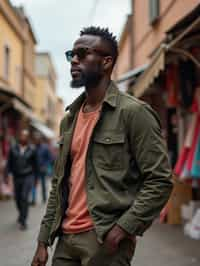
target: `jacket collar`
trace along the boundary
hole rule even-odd
[[[105,103],[109,105],[110,107],[115,108],[117,105],[117,100],[118,92],[119,92],[117,87],[113,81],[111,81],[106,91],[106,92],[103,103]],[[66,107],[65,111],[69,111],[72,114],[76,113],[80,108],[86,98],[86,93],[84,92],[77,98],[76,98],[74,102],[68,106]]]

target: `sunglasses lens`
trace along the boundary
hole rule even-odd
[[[70,50],[66,52],[65,51],[66,58],[68,62],[71,62],[73,57],[76,55],[79,59],[79,60],[83,60],[86,56],[88,52],[88,49],[86,48],[79,48],[75,50]]]
[[[67,61],[70,62],[72,61],[73,55],[73,51],[68,51],[65,53]]]
[[[85,58],[87,54],[87,49],[85,48],[80,48],[76,50],[76,53],[79,59],[81,60]]]

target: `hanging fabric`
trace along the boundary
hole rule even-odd
[[[195,96],[192,105],[191,110],[193,113],[191,121],[186,135],[184,145],[174,169],[174,173],[182,180],[185,180],[193,178],[199,178],[200,180],[200,87],[198,87],[195,92]]]
[[[189,154],[191,149],[194,135],[195,128],[197,124],[197,114],[195,113],[193,114],[192,115],[191,122],[188,129],[183,147],[179,157],[174,169],[174,172],[176,175],[185,179],[186,175],[187,168],[186,168],[188,157]]]
[[[191,61],[182,61],[180,64],[181,66],[179,70],[180,72],[180,83],[181,91],[180,89],[182,105],[186,108],[189,108],[191,105],[194,97],[196,80],[195,73],[195,66],[193,62]]]
[[[196,179],[200,179],[200,135],[199,133],[198,140],[195,152],[194,159],[192,166],[191,173],[192,178]]]
[[[190,149],[188,156],[187,164],[186,166],[188,171],[191,172],[193,162],[194,158],[194,156],[198,140],[199,133],[200,129],[200,125],[199,116],[196,121],[196,127],[195,125],[194,135],[191,148]]]
[[[180,84],[178,70],[179,72],[178,66],[175,64],[170,64],[166,71],[166,77],[165,86],[167,93],[167,106],[171,108],[173,107],[177,107],[179,104],[179,94],[178,94],[180,90]]]

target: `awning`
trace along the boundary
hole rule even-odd
[[[180,49],[177,48],[177,44],[181,41],[189,34],[193,32],[198,29],[199,29],[200,25],[200,17],[198,16],[193,18],[193,22],[190,22],[189,26],[187,27],[180,33],[169,43],[162,43],[157,53],[154,54],[148,68],[146,69],[142,75],[138,78],[136,82],[131,89],[133,93],[136,97],[141,97],[148,89],[154,81],[159,75],[160,71],[164,70],[165,66],[165,59],[166,53],[171,52],[184,55],[185,56],[189,58],[198,66],[199,64],[195,58],[190,54],[187,51]],[[199,6],[196,8],[199,9]],[[190,16],[191,18],[191,14],[189,14]]]
[[[32,119],[34,118],[34,115],[31,109],[30,109],[23,104],[17,99],[16,100],[15,98],[11,100],[11,105],[12,103],[13,108],[17,110],[21,113],[26,117]]]
[[[153,82],[155,78],[159,75],[160,71],[164,70],[165,64],[165,47],[163,44],[153,58],[149,66],[144,73],[140,76],[131,90],[132,90],[135,97],[141,97],[144,93],[149,87]]]
[[[145,70],[146,70],[149,65],[150,64],[145,64],[132,70],[127,72],[124,74],[116,81],[118,84],[126,81],[129,80],[133,79],[139,75]]]
[[[123,92],[127,92],[131,86],[135,83],[139,76],[143,73],[146,68],[147,70],[148,64],[146,64],[127,72],[120,77],[116,82],[118,85],[119,90]]]
[[[35,120],[32,120],[31,123],[32,126],[36,129],[44,136],[49,139],[51,139],[55,137],[55,135],[53,131],[54,130],[52,130],[48,127],[39,121]]]
[[[6,110],[10,108],[13,108],[23,114],[24,116],[29,118],[32,119],[34,118],[34,115],[30,106],[22,99],[14,93],[11,91],[6,90],[2,88],[0,88],[0,99],[2,100],[3,104],[0,109],[0,112],[4,112]]]

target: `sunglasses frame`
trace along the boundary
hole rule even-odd
[[[100,56],[105,57],[105,56],[109,56],[110,55],[104,52],[94,48],[85,47],[81,47],[74,50],[69,50],[65,52],[65,55],[68,62],[71,62],[74,56],[75,56],[76,54],[80,61],[81,60],[85,59],[86,56],[91,53],[95,53]],[[77,52],[82,50],[83,51],[84,51],[83,55],[80,55],[80,52],[79,53]]]

